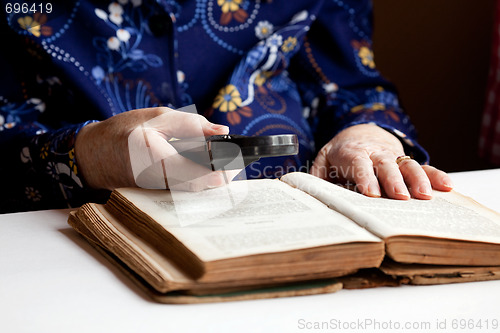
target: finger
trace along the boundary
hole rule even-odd
[[[219,171],[215,171],[209,174],[196,179],[193,181],[184,183],[177,189],[181,189],[185,191],[192,191],[197,192],[202,190],[214,188],[223,186],[229,184],[242,170],[221,170]]]
[[[169,178],[170,183],[168,184],[168,188],[172,191],[181,191],[198,192],[203,190],[208,189],[219,187],[229,184],[235,176],[235,172],[232,170],[230,171],[215,171],[192,180],[186,181],[181,181],[177,179],[172,179],[172,177]]]
[[[395,162],[396,158],[393,154],[389,154],[384,152],[378,152],[380,153],[375,153],[370,156],[373,162],[375,171],[378,177],[379,181],[388,197],[396,199],[407,200],[411,198],[407,188],[402,175],[398,166]]]
[[[410,190],[412,197],[419,199],[423,199],[427,200],[432,198],[432,191],[431,184],[427,175],[419,163],[412,159],[407,159],[399,163],[399,168],[407,185]]]
[[[319,178],[326,180],[331,180],[329,174],[330,164],[328,161],[327,155],[327,151],[325,149],[321,149],[318,153],[316,158],[315,159],[311,168],[310,173],[311,174]]]
[[[200,191],[205,189],[223,186],[229,183],[242,170],[212,171],[205,167],[185,158],[180,155],[175,155],[163,160],[164,173],[167,175],[168,185],[169,190],[189,191]]]
[[[353,158],[352,162],[354,181],[359,191],[363,194],[372,197],[381,197],[381,192],[380,187],[376,176],[374,172],[372,159],[370,159],[368,155],[359,155]]]
[[[200,159],[200,163],[207,166],[196,164],[180,155],[171,144],[167,142],[162,134],[150,128],[138,127],[129,135],[128,142],[129,153],[131,166],[134,179],[139,187],[150,188],[154,188],[166,182],[167,175],[176,178],[181,182],[189,181],[191,176],[194,180],[210,172],[210,157],[207,151],[205,159]],[[168,159],[168,170],[162,165]],[[178,166],[179,169],[171,168],[171,166]],[[179,173],[179,176],[174,177],[175,173]]]
[[[431,166],[425,165],[422,168],[426,174],[429,179],[431,184],[434,189],[442,191],[451,191],[453,188],[453,183],[450,177],[444,172]]]
[[[207,151],[204,159],[201,155],[198,164],[180,155],[174,147],[166,141],[163,135],[154,129],[140,126],[133,131],[129,136],[129,152],[133,176],[137,186],[145,188],[166,188],[182,190],[197,191],[207,188],[221,186],[229,182],[241,170],[233,170],[226,172],[212,172],[210,162],[210,157]],[[245,167],[241,162],[241,168]]]
[[[176,137],[176,138],[197,137],[203,137],[207,135],[225,134],[229,133],[229,129],[227,126],[210,123],[206,118],[201,115],[167,109],[164,113],[144,123],[142,127],[159,132],[167,138]]]
[[[178,154],[174,154],[152,164],[146,168],[139,174],[135,176],[135,182],[138,187],[152,189],[166,189],[184,191],[200,191],[209,188],[219,187],[229,183],[240,170],[220,171],[213,171]]]

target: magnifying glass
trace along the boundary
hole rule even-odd
[[[295,134],[288,134],[264,136],[252,136],[232,135],[217,135],[199,139],[182,139],[169,141],[170,144],[183,156],[199,164],[204,165],[213,170],[229,170],[241,168],[241,160],[237,156],[241,156],[245,167],[261,158],[270,157],[296,155],[299,149],[298,139]]]

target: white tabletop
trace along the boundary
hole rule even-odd
[[[343,290],[333,294],[278,299],[195,305],[166,305],[154,303],[147,298],[125,277],[103,258],[66,224],[68,210],[46,211],[0,215],[0,332],[238,332],[475,332],[500,332],[500,281],[481,282],[435,286],[405,286],[394,288],[389,287],[360,290]],[[457,190],[500,212],[500,169],[487,171],[458,173],[452,174]]]

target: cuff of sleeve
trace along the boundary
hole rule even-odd
[[[73,125],[38,136],[32,141],[30,149],[34,168],[40,172],[45,179],[49,179],[53,186],[53,192],[59,192],[62,196],[61,200],[66,201],[66,205],[70,207],[75,207],[84,203],[87,199],[89,190],[85,185],[79,175],[76,161],[74,148],[77,134],[82,128],[88,124],[96,121],[92,120],[79,124]]]

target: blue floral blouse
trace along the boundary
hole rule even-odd
[[[88,189],[79,174],[74,149],[75,136],[87,122],[102,120],[128,110],[157,106],[181,107],[195,103],[197,110],[213,122],[230,125],[231,133],[247,135],[297,134],[300,144],[299,156],[263,159],[260,164],[247,167],[247,177],[275,177],[292,170],[306,170],[320,148],[342,129],[359,123],[374,123],[399,136],[409,154],[421,162],[427,162],[428,155],[415,141],[415,130],[400,106],[393,86],[381,77],[375,66],[371,38],[372,9],[370,0],[320,0],[316,1],[280,0],[80,0],[26,1],[27,7],[9,6],[9,0],[3,0],[0,21],[2,50],[0,54],[0,176],[0,212],[6,212],[76,206],[90,200],[97,200],[96,193]]]

